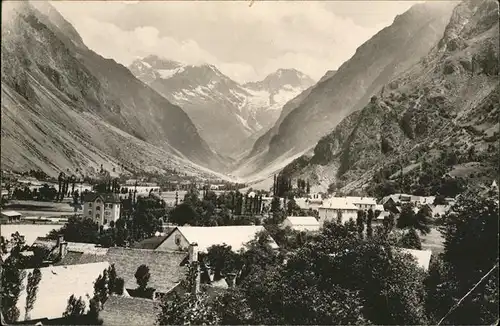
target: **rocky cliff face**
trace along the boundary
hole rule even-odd
[[[128,69],[111,60],[103,58],[86,47],[76,31],[50,4],[43,2],[15,2],[2,5],[2,162],[3,168],[40,168],[50,174],[68,168],[85,170],[103,164],[114,167],[127,166],[131,169],[150,169],[157,165],[159,169],[185,165],[188,170],[204,169],[196,164],[216,169],[223,169],[220,161],[201,137],[186,113],[133,76]]]
[[[450,164],[450,174],[456,176],[492,179],[498,176],[499,99],[500,95],[498,61],[499,44],[498,37],[498,3],[492,0],[462,2],[454,11],[442,37],[434,48],[416,65],[390,82],[362,110],[348,116],[328,135],[320,140],[316,146],[312,157],[302,157],[285,168],[291,174],[311,179],[318,189],[325,190],[331,184],[337,184],[339,189],[345,192],[362,189],[368,185],[375,174],[391,166],[402,167],[405,173],[422,165],[423,161],[434,161],[444,152],[453,153],[458,159]]]
[[[341,66],[333,76],[326,76],[311,89],[305,92],[300,100],[294,99],[289,114],[275,125],[276,134],[267,142],[258,140],[253,148],[252,155],[246,159],[251,167],[240,173],[249,176],[267,166],[271,171],[274,162],[287,160],[313,147],[319,139],[329,133],[341,120],[352,112],[360,109],[369,102],[371,96],[376,93],[393,78],[419,61],[440,39],[456,3],[427,3],[416,5],[395,19],[392,25],[382,30],[356,50],[355,55]]]
[[[241,85],[220,72],[215,66],[206,64],[197,66],[183,64],[154,56],[149,56],[134,61],[129,68],[133,74],[156,90],[170,101],[182,107],[193,120],[204,139],[219,153],[226,156],[236,156],[244,151],[253,144],[248,140],[255,140],[255,135],[259,135],[268,129],[277,118],[282,107],[287,101],[307,87],[314,83],[310,78],[295,70],[280,70],[268,76],[263,81]]]

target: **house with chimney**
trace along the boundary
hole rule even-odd
[[[220,245],[225,244],[231,247],[234,252],[244,248],[245,244],[254,239],[261,232],[266,230],[263,226],[246,225],[244,226],[209,226],[205,227],[191,226],[179,226],[174,229],[155,250],[158,251],[187,251],[191,243],[197,243],[200,251],[204,252],[210,247],[214,245]],[[279,247],[271,237],[269,238],[271,247],[276,249]]]
[[[299,231],[304,231],[315,232],[320,230],[320,224],[317,219],[313,216],[289,216],[283,221],[282,226],[285,227],[289,227],[294,230]]]
[[[419,250],[413,249],[401,248],[402,253],[410,254],[416,261],[418,266],[426,271],[429,269],[430,262],[432,255],[432,251],[430,250]]]
[[[116,222],[120,217],[121,200],[117,194],[107,193],[109,194],[88,193],[84,198],[83,212],[82,214],[83,218],[87,218],[91,219],[97,223],[99,227],[102,226],[105,228],[109,227],[111,221]]]

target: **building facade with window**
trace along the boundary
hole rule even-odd
[[[319,215],[319,222],[321,226],[327,221],[336,221],[339,216],[343,224],[351,219],[355,221],[357,217],[358,210],[362,210],[352,203],[347,200],[343,197],[332,197],[327,200],[323,201],[323,205],[319,207],[318,211]]]
[[[82,214],[84,218],[89,218],[96,222],[99,226],[109,227],[111,221],[115,222],[120,218],[120,214],[121,202],[117,194],[103,194],[91,193],[84,196],[83,214]]]

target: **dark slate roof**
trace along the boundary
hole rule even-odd
[[[135,249],[114,247],[107,249],[106,255],[99,255],[88,253],[69,251],[66,255],[57,265],[66,265],[83,264],[106,261],[115,266],[118,276],[124,279],[126,289],[136,289],[138,286],[134,275],[140,265],[144,264],[149,267],[151,277],[148,285],[160,292],[167,293],[179,282],[185,277],[185,267],[181,266],[181,262],[186,258],[186,253],[180,252],[158,251],[143,249]]]
[[[156,324],[157,311],[158,307],[158,301],[148,300],[148,299],[119,296],[111,296],[105,303],[102,311],[98,314],[103,321],[103,326],[117,326],[128,325],[135,326],[152,325]]]
[[[110,193],[103,194],[99,194],[94,192],[91,192],[84,196],[84,202],[94,202],[99,196],[103,201],[105,203],[119,203],[121,202],[118,194]]]
[[[133,247],[137,249],[150,249],[152,250],[157,248],[168,236],[159,236],[157,237],[155,236],[150,238],[146,239],[134,244]]]
[[[98,255],[80,252],[74,251],[68,251],[65,257],[56,264],[57,265],[66,265],[85,264],[108,261],[106,259],[106,255]]]
[[[167,293],[179,282],[185,277],[185,268],[181,266],[181,262],[185,257],[187,253],[175,252],[164,252],[142,249],[114,248],[110,248],[105,259],[111,264],[115,264],[117,274],[125,280],[125,289],[134,289],[138,287],[135,277],[135,273],[140,265],[144,264],[149,267],[151,277],[148,285],[160,292]]]

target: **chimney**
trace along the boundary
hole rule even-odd
[[[189,261],[190,263],[194,261],[198,261],[198,244],[194,242],[189,245]]]
[[[68,243],[63,240],[59,240],[59,255],[60,259],[63,259],[66,255],[67,251],[67,247]]]
[[[194,281],[194,285],[191,290],[193,295],[197,295],[200,291],[200,266],[198,260],[198,244],[194,242],[190,244],[189,249],[189,266],[194,266],[195,270]]]
[[[236,273],[228,273],[225,278],[226,282],[227,283],[229,288],[233,288],[235,284]]]

